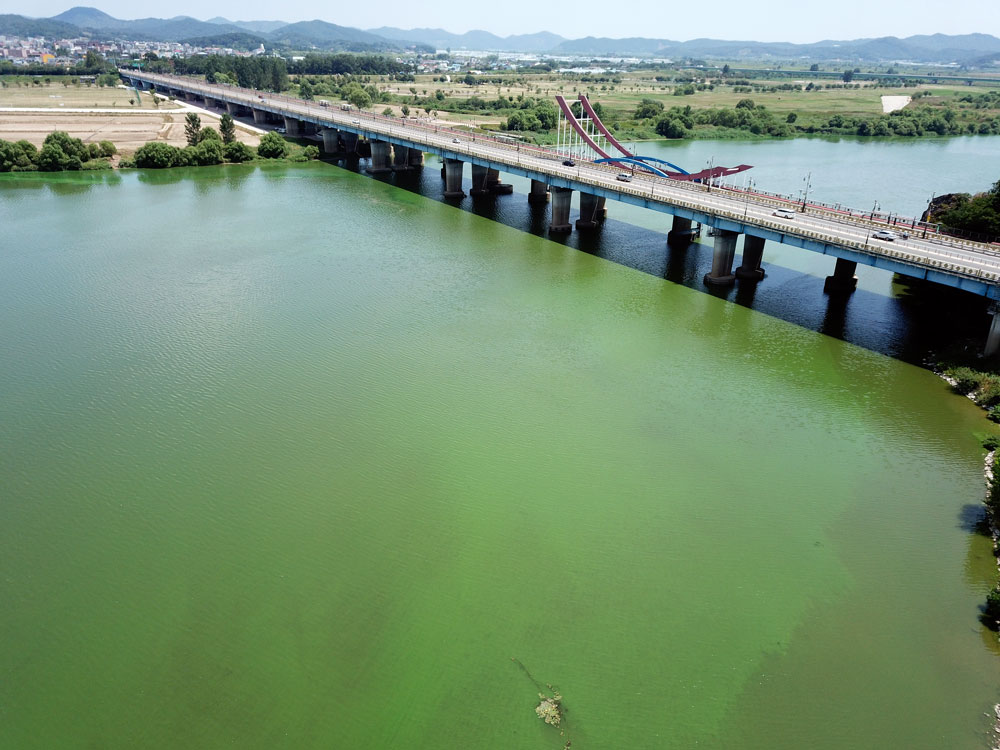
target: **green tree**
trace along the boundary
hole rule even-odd
[[[368,93],[361,89],[357,89],[351,92],[349,100],[351,104],[360,110],[366,109],[367,107],[371,106],[372,102],[371,98]]]
[[[60,146],[54,143],[44,144],[38,156],[38,166],[41,171],[60,171],[66,169],[69,164],[69,158],[65,153]]]
[[[786,120],[786,122],[790,124],[795,123],[797,119],[797,115],[795,112],[791,112],[787,115]]]
[[[656,126],[656,132],[660,135],[666,138],[676,139],[683,138],[687,135],[687,131],[680,120],[668,115],[658,120]]]
[[[198,143],[202,143],[209,140],[222,141],[220,133],[210,126],[205,127],[200,129],[198,136]]]
[[[664,104],[661,102],[646,98],[643,98],[640,102],[635,111],[634,118],[638,120],[647,119],[657,117],[664,111]]]
[[[842,76],[842,80],[846,83],[852,82],[854,74],[853,70],[848,69],[843,72]]]
[[[235,141],[235,123],[232,117],[228,113],[221,115],[219,130],[222,140],[226,145]]]
[[[224,151],[222,141],[217,135],[215,139],[211,138],[206,139],[195,148],[195,157],[198,164],[202,166],[220,164],[224,158]]]
[[[20,139],[13,145],[20,150],[21,154],[31,162],[35,162],[38,154],[38,149],[31,143],[28,140]]]
[[[150,142],[139,148],[135,153],[133,158],[136,166],[142,168],[165,168],[174,166],[177,152],[180,150],[163,142]]]
[[[185,116],[185,134],[187,142],[189,146],[195,146],[199,141],[199,135],[201,128],[201,119],[196,113],[190,112]]]
[[[755,102],[751,99],[745,98],[740,100],[739,100],[735,106],[736,109],[743,109],[754,110],[756,107]]]
[[[401,106],[401,112],[403,117],[408,117],[410,112],[410,111],[409,107],[405,104]]]
[[[87,50],[84,60],[84,67],[88,69],[96,71],[104,68],[105,62],[104,58],[94,50]]]
[[[89,153],[87,147],[80,139],[70,137],[69,134],[63,131],[54,131],[45,138],[43,145],[57,145],[65,155],[71,158],[75,157],[82,162],[89,158]]]
[[[233,141],[224,145],[224,156],[226,161],[239,163],[249,161],[254,158],[254,152],[252,148],[243,143],[237,141]]]
[[[258,155],[263,158],[282,158],[286,156],[288,146],[284,139],[278,134],[272,131],[265,134],[261,139],[258,148]]]

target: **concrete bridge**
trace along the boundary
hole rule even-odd
[[[1000,247],[944,236],[923,226],[911,232],[908,239],[882,240],[872,237],[877,230],[895,229],[876,217],[825,206],[792,204],[788,200],[751,192],[635,174],[627,181],[619,180],[619,170],[609,165],[582,161],[568,167],[561,155],[499,137],[475,135],[415,120],[393,118],[327,104],[174,76],[122,69],[119,74],[134,87],[154,89],[183,99],[200,100],[208,107],[225,107],[232,115],[252,116],[256,124],[280,123],[289,135],[321,134],[327,153],[357,152],[360,138],[370,145],[370,173],[420,166],[425,151],[442,157],[445,198],[464,198],[464,164],[471,164],[471,193],[510,193],[510,186],[500,184],[500,171],[531,179],[529,203],[551,203],[550,233],[571,232],[570,207],[572,191],[580,191],[579,232],[594,229],[605,215],[608,198],[673,215],[670,243],[690,241],[693,224],[710,227],[714,236],[713,266],[703,281],[709,286],[756,282],[765,276],[762,262],[766,242],[778,242],[833,257],[834,265],[825,287],[828,294],[849,293],[856,286],[855,270],[859,263],[961,289],[1000,301]],[[988,355],[1000,350],[1000,306],[992,305],[993,321],[984,351]],[[737,238],[745,234],[741,266],[734,268]],[[777,209],[795,209],[786,216],[774,215]]]

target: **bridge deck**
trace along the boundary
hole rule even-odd
[[[931,233],[893,242],[873,239],[870,234],[887,225],[830,208],[810,205],[790,219],[773,216],[775,208],[790,208],[787,200],[732,189],[712,187],[637,173],[629,183],[615,179],[619,169],[583,161],[572,167],[561,164],[563,157],[541,148],[466,133],[423,122],[386,117],[355,110],[348,111],[275,94],[138,71],[122,70],[122,76],[310,123],[393,143],[547,182],[551,186],[569,188],[695,220],[707,226],[748,234],[959,288],[994,299],[1000,299],[1000,253],[996,247]]]

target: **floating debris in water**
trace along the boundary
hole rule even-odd
[[[552,696],[548,696],[543,693],[539,693],[540,703],[535,709],[536,714],[548,724],[558,727],[562,721],[562,717],[560,711],[562,697],[558,692],[554,692]]]

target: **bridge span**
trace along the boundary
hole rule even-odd
[[[666,179],[650,174],[637,173],[624,182],[612,165],[581,161],[566,166],[564,157],[542,148],[438,126],[426,122],[387,117],[272,93],[123,68],[119,75],[132,85],[227,109],[233,115],[253,116],[255,123],[281,122],[290,136],[313,132],[322,135],[325,152],[356,152],[360,137],[371,145],[370,173],[421,165],[424,151],[442,157],[445,198],[463,198],[464,163],[471,164],[472,193],[510,192],[498,182],[500,171],[531,179],[529,202],[551,203],[550,233],[571,232],[570,209],[572,190],[580,191],[580,217],[575,226],[582,232],[595,227],[604,215],[608,198],[673,215],[670,243],[689,241],[694,223],[711,228],[714,235],[713,269],[703,278],[706,285],[729,285],[737,281],[753,283],[765,276],[762,261],[766,241],[778,242],[833,257],[836,263],[824,289],[831,294],[851,292],[856,284],[855,270],[859,263],[965,290],[995,300],[1000,300],[1000,247],[957,239],[923,228],[890,242],[873,237],[878,230],[897,229],[876,217],[729,188]],[[996,303],[984,353],[991,355],[1000,349],[1000,307]],[[745,235],[741,265],[734,269],[736,242],[740,234]]]

